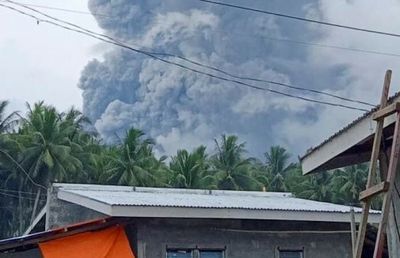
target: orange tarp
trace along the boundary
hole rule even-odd
[[[135,257],[130,247],[124,228],[121,226],[113,226],[103,230],[82,233],[75,235],[38,244],[44,258],[135,258]]]

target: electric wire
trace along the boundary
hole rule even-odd
[[[182,56],[162,53],[154,53],[157,55],[161,55],[179,58],[193,64],[203,67],[205,67],[218,72],[229,76],[233,78],[243,80],[266,83],[281,86],[287,88],[314,93],[331,97],[345,101],[366,105],[371,107],[375,107],[376,105],[369,103],[364,101],[351,99],[334,94],[333,94],[326,92],[313,89],[300,87],[285,83],[278,82],[270,80],[263,79],[251,77],[239,76],[229,72],[227,72],[219,68],[214,67],[209,65],[205,65]]]
[[[272,41],[275,41],[296,44],[306,46],[316,47],[321,48],[325,48],[355,52],[377,55],[396,57],[400,57],[400,54],[393,53],[373,50],[368,50],[359,48],[339,46],[335,45],[318,43],[314,42],[309,42],[291,39],[285,38],[278,38],[261,35],[262,38]],[[41,5],[12,1],[12,3],[17,4],[28,6],[41,8],[46,9],[62,11],[83,14],[91,15],[97,17],[97,16],[101,17],[114,18],[114,17],[102,14],[87,12],[79,10],[75,10],[50,6],[46,5]],[[154,12],[148,11],[147,12],[154,14]],[[0,1],[7,2],[6,0],[0,0]],[[239,34],[242,35],[244,34]]]
[[[47,188],[44,186],[34,181],[27,171],[8,153],[5,151],[0,149],[1,154],[2,153],[10,160],[24,173],[28,180],[29,181],[34,185],[43,189],[46,191],[47,191]],[[1,4],[0,4],[1,7],[3,5]]]
[[[4,193],[0,192],[0,196],[1,195],[14,198],[23,199],[33,201],[37,200],[34,198],[25,197],[12,194]],[[42,199],[38,199],[38,201],[44,202],[47,200]]]
[[[396,57],[400,57],[400,54],[372,50],[368,50],[357,48],[338,46],[329,44],[325,44],[313,42],[309,42],[303,41],[284,38],[277,38],[266,36],[260,36],[263,38],[268,40],[275,41],[290,43],[295,44],[306,46],[311,46],[321,48],[325,48],[341,50],[369,54],[387,56]]]
[[[303,41],[284,38],[276,38],[262,35],[261,37],[268,40],[275,41],[283,42],[307,46],[322,48],[327,48],[332,49],[343,50],[362,53],[369,54],[380,55],[385,56],[400,57],[400,54],[393,53],[380,51],[362,49],[358,48],[339,46],[335,45],[318,43],[314,42],[309,42]],[[102,14],[87,12],[79,10],[75,10],[50,6],[46,5],[40,5],[27,3],[23,3],[15,1],[12,2],[15,4],[22,4],[26,6],[36,7],[46,9],[62,11],[83,14],[91,15],[97,17],[97,16],[101,17],[114,18],[114,17]],[[6,2],[6,0],[0,0],[1,1]],[[150,11],[146,12],[154,13]]]
[[[0,192],[13,193],[18,193],[28,195],[35,196],[38,194],[36,193],[23,191],[8,189],[4,188],[0,188]],[[42,196],[46,196],[46,194],[41,193],[40,195]]]
[[[17,12],[21,14],[32,18],[39,22],[47,23],[64,29],[82,34],[102,41],[111,44],[145,55],[159,61],[182,68],[182,69],[207,76],[211,78],[234,83],[243,86],[250,88],[269,92],[284,96],[314,103],[355,110],[366,112],[370,110],[365,109],[342,104],[324,101],[317,100],[306,97],[299,96],[270,89],[265,88],[250,84],[240,81],[231,79],[217,75],[212,74],[208,72],[204,72],[181,64],[173,61],[161,58],[151,53],[128,46],[119,42],[115,40],[108,40],[95,35],[84,30],[74,29],[54,22],[49,20],[43,19],[10,6],[0,4],[1,7],[10,9]],[[374,105],[369,103],[366,105]]]
[[[198,1],[210,4],[239,9],[259,13],[290,19],[305,22],[313,23],[322,25],[335,27],[357,31],[387,36],[396,37],[400,37],[400,34],[388,32],[369,29],[365,28],[357,27],[346,25],[323,21],[307,18],[275,12],[264,10],[243,6],[221,2],[208,0],[196,0]]]
[[[173,54],[161,52],[155,52],[152,50],[140,50],[149,54],[159,56],[164,56],[176,58],[201,67],[213,70],[236,79],[243,80],[266,83],[297,90],[301,91],[305,91],[313,93],[327,96],[349,102],[375,107],[376,105],[369,103],[364,101],[346,98],[335,94],[329,93],[322,91],[296,86],[285,83],[278,82],[259,78],[253,78],[245,76],[238,76],[230,72],[225,71],[219,68],[201,63],[180,55]],[[107,35],[89,30],[80,26],[54,17],[30,7],[25,5],[21,3],[10,0],[1,0],[3,1],[18,5],[51,19],[68,25],[84,31],[88,33],[93,34],[97,36],[103,37],[122,45],[127,45],[127,44]],[[136,44],[132,44],[140,48],[144,48]]]
[[[94,12],[93,13],[84,11],[71,9],[55,7],[54,6],[42,5],[27,3],[18,2],[18,3],[23,4],[27,6],[35,7],[40,8],[52,10],[61,11],[66,12],[79,14],[102,17],[111,18],[113,17],[106,15]],[[0,0],[0,1],[5,2],[7,2],[4,0]]]
[[[302,100],[315,103],[344,108],[366,112],[370,111],[369,110],[341,104],[323,101],[313,99],[290,94],[271,89],[264,88],[254,85],[249,84],[236,80],[234,80],[217,75],[191,68],[176,62],[161,58],[153,54],[137,49],[131,47],[117,42],[105,39],[83,31],[64,26],[48,20],[42,19],[38,17],[24,12],[15,8],[1,4],[0,6],[16,11],[24,15],[31,17],[40,22],[48,23],[62,28],[89,36],[114,45],[122,47],[147,56],[165,63],[179,67],[186,70],[191,71],[195,73],[200,74],[216,79],[230,82],[250,88],[269,92],[288,97]]]

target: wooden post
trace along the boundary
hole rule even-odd
[[[386,232],[389,257],[400,257],[400,240],[399,236],[400,224],[400,195],[396,192],[400,191],[400,172],[398,167],[397,175],[395,181],[395,189],[397,185],[397,190],[392,191],[392,209],[390,209],[388,225]]]
[[[395,181],[400,152],[400,113],[397,113],[395,128],[393,138],[393,146],[391,152],[389,163],[387,178],[386,180],[389,182],[389,187],[388,192],[384,195],[382,211],[381,216],[382,216],[378,231],[376,244],[375,245],[374,258],[381,258],[383,253],[385,234],[388,222],[388,217],[391,205],[392,198],[391,198],[394,185],[394,181]]]
[[[372,152],[371,153],[371,158],[366,189],[369,189],[373,184],[373,178],[376,178],[376,171],[377,163],[380,152],[381,143],[382,135],[384,125],[384,121],[385,120],[381,119],[377,122]],[[356,246],[353,256],[355,258],[361,258],[365,237],[368,220],[369,211],[371,206],[372,199],[368,198],[363,202],[362,209],[362,218],[360,222],[359,229]],[[392,71],[387,69],[385,76],[380,105],[381,110],[387,106],[389,90],[390,86]]]
[[[37,192],[35,200],[34,205],[31,216],[30,224],[32,224],[35,218],[37,208],[40,197],[41,191],[40,187]]]
[[[352,244],[352,248],[353,252],[354,252],[356,244],[356,237],[357,239],[356,230],[356,225],[355,220],[354,209],[352,206],[350,210],[351,228],[351,234]]]

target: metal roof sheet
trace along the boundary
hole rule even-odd
[[[188,208],[217,209],[265,210],[266,211],[292,211],[315,212],[342,213],[349,213],[351,207],[347,206],[302,199],[293,197],[290,193],[255,192],[233,191],[207,190],[172,189],[166,188],[151,188],[116,186],[82,185],[58,184],[54,185],[59,188],[59,193],[65,193],[101,203],[112,207],[121,206],[148,207],[165,207]],[[356,213],[361,213],[361,208],[354,208]],[[379,213],[379,211],[373,211],[370,213]]]
[[[309,148],[304,155],[299,157],[300,161],[304,160],[307,157],[311,155],[311,154],[330,142],[335,138],[339,136],[358,123],[364,119],[368,118],[370,116],[379,109],[379,105],[376,106],[369,111],[364,113],[364,114],[357,118],[337,132],[332,135],[319,144],[319,145]],[[400,98],[400,92],[398,92],[391,96],[388,100],[388,105],[391,104],[396,101]]]

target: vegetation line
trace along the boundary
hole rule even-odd
[[[29,222],[34,206],[33,199],[26,195],[36,196],[38,190],[37,185],[47,189],[53,182],[121,185],[147,187],[167,187],[193,189],[286,192],[291,192],[295,197],[348,205],[359,205],[358,196],[365,186],[368,170],[366,164],[315,175],[303,176],[300,165],[294,161],[287,150],[279,146],[271,146],[266,142],[265,153],[260,157],[253,157],[248,154],[245,143],[234,135],[223,135],[215,139],[214,146],[197,146],[191,150],[181,149],[169,157],[156,157],[154,150],[157,146],[153,139],[146,137],[144,132],[136,128],[128,129],[125,134],[114,138],[114,145],[105,145],[99,136],[83,129],[88,127],[89,120],[74,108],[61,113],[53,107],[40,102],[28,107],[26,114],[18,116],[14,114],[11,118],[5,115],[6,101],[0,102],[0,165],[0,202],[4,208],[0,210],[0,238],[10,237],[28,227]],[[379,208],[379,200],[373,206]],[[42,208],[45,203],[41,202],[38,209]]]

